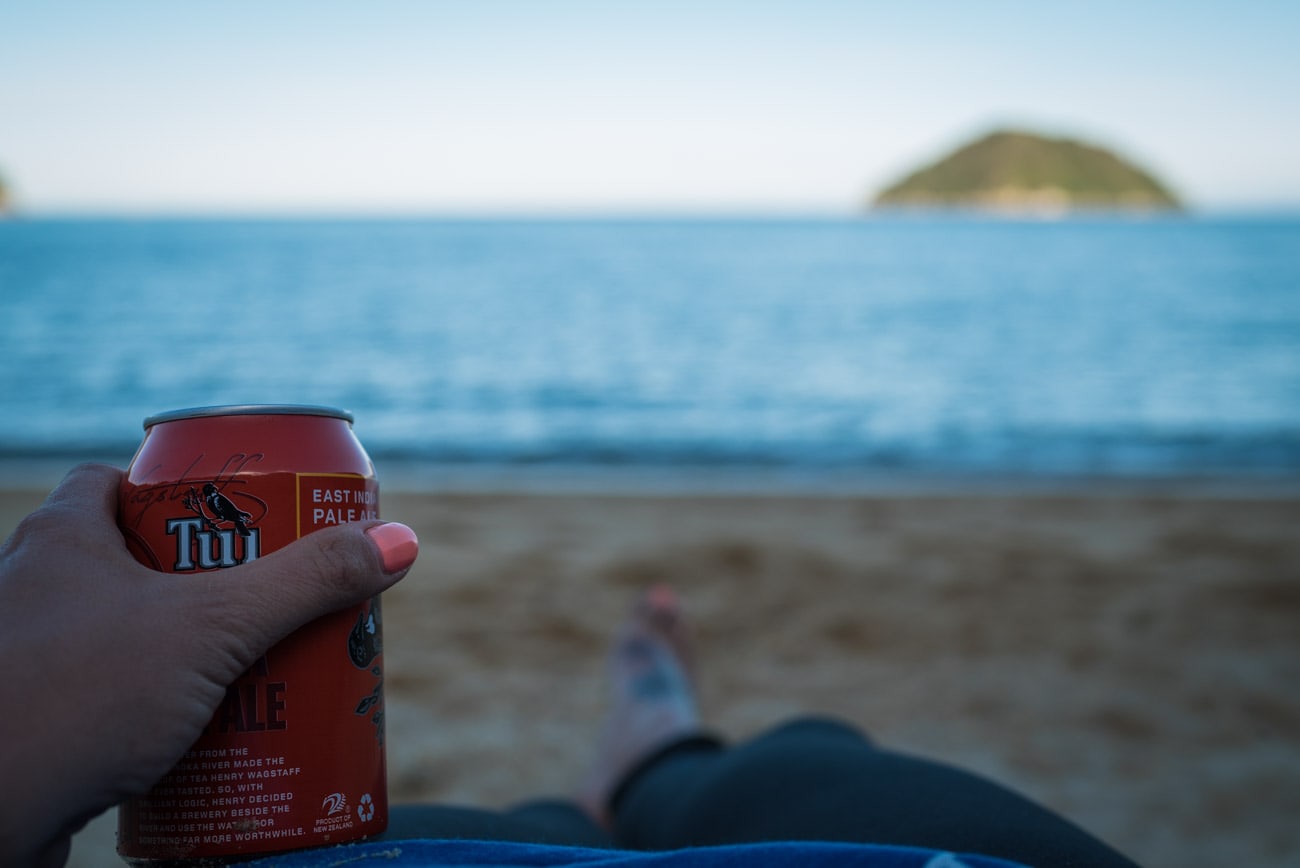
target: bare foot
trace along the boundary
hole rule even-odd
[[[592,767],[577,797],[581,807],[603,825],[608,825],[608,801],[625,776],[651,754],[670,743],[701,729],[690,675],[691,655],[679,600],[671,588],[659,584],[643,594],[614,638],[607,665],[613,691],[612,704]]]

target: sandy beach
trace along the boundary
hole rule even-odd
[[[384,494],[384,516],[412,524],[422,538],[422,557],[408,579],[384,598],[391,799],[498,805],[527,796],[568,792],[580,775],[603,709],[602,656],[608,634],[636,592],[654,582],[669,582],[681,592],[697,629],[702,703],[708,719],[727,735],[743,738],[791,715],[812,712],[846,716],[885,743],[985,772],[1062,812],[1148,866],[1282,865],[1300,853],[1300,562],[1300,496],[1275,489],[1214,490],[1169,484],[824,496],[784,494]],[[111,813],[78,836],[71,865],[114,865]],[[35,488],[0,492],[0,532],[6,534],[44,495]]]

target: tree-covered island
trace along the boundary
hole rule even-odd
[[[920,208],[965,209],[1014,213],[1052,214],[1075,211],[1180,211],[1183,206],[1169,188],[1145,171],[1104,148],[1067,138],[1051,138],[1019,130],[1003,130],[984,135],[932,164],[916,170],[878,193],[871,204],[878,209]]]

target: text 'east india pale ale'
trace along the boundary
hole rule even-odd
[[[148,795],[125,803],[119,811],[119,854],[136,864],[210,860],[337,843],[379,833],[387,827],[381,616],[377,597],[367,604],[318,619],[276,645],[233,684],[200,738]],[[240,567],[313,531],[336,524],[379,517],[378,489],[372,463],[352,431],[350,414],[328,408],[289,405],[199,408],[158,415],[145,420],[145,435],[121,491],[119,521],[129,548],[140,562],[183,580],[196,574]]]

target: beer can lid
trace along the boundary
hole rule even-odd
[[[167,422],[198,418],[243,415],[296,415],[319,416],[342,419],[350,423],[354,422],[353,414],[349,411],[325,406],[288,404],[247,404],[245,405],[225,405],[190,408],[165,412],[149,416],[144,421],[143,426],[146,430],[155,425]]]

